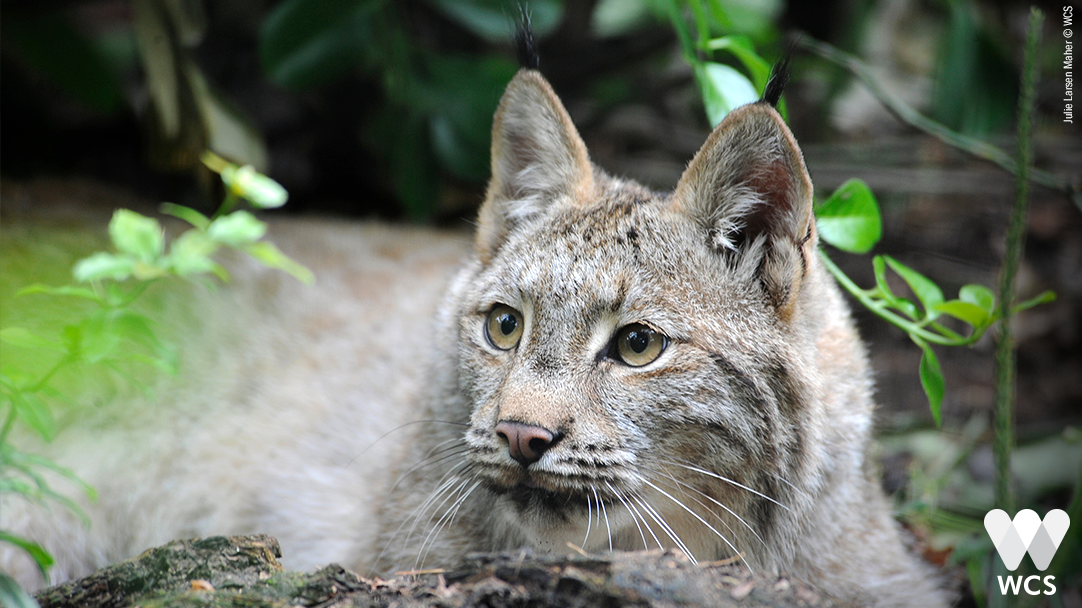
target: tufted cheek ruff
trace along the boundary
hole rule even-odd
[[[718,125],[691,162],[678,183],[672,202],[674,211],[685,215],[701,227],[707,245],[732,261],[742,279],[758,282],[782,317],[790,316],[810,266],[817,241],[812,212],[812,185],[796,141],[779,114],[766,103],[754,103],[737,108]]]
[[[492,176],[484,203],[480,211],[474,250],[483,264],[489,262],[515,227],[541,215],[552,205],[561,202],[591,201],[594,187],[593,169],[585,145],[565,109],[547,82],[534,70],[522,69],[510,83],[501,101],[494,119],[491,153]]]

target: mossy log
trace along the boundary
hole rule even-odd
[[[179,608],[183,607],[276,608],[296,607],[507,608],[739,607],[744,608],[814,606],[823,608],[841,606],[806,585],[783,578],[753,574],[744,566],[724,563],[695,565],[678,552],[623,553],[603,556],[569,554],[562,556],[510,553],[474,555],[456,570],[405,573],[388,580],[363,578],[334,564],[312,573],[285,572],[279,563],[280,549],[277,541],[267,536],[221,537],[173,542],[80,579],[41,591],[35,596],[42,608]]]

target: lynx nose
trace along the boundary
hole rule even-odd
[[[503,420],[498,423],[495,428],[497,435],[508,442],[510,455],[524,467],[538,461],[546,450],[553,445],[558,437],[556,433],[542,427],[513,421]]]

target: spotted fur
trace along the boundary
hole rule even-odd
[[[872,411],[872,386],[862,345],[835,286],[818,262],[810,180],[794,137],[769,103],[738,108],[718,126],[691,163],[672,194],[657,193],[594,168],[567,114],[542,76],[525,69],[512,81],[496,116],[492,148],[493,177],[483,209],[472,260],[459,276],[446,299],[441,338],[447,346],[429,407],[432,417],[469,424],[421,434],[411,482],[389,505],[407,505],[403,524],[389,527],[382,563],[426,567],[454,561],[462,549],[500,549],[527,545],[562,552],[569,543],[593,551],[677,547],[701,562],[741,555],[747,567],[802,576],[835,595],[879,606],[945,606],[930,570],[908,554],[867,461]],[[656,361],[634,368],[613,357],[611,343],[622,326],[643,324],[666,336],[668,345]],[[495,430],[501,420],[549,430],[555,439],[536,462],[523,466],[509,455],[508,440]],[[522,312],[523,334],[515,349],[501,351],[485,340],[484,319],[499,304]],[[456,456],[440,459],[442,445]]]
[[[78,410],[82,419],[40,450],[99,488],[100,501],[82,503],[93,526],[10,496],[0,495],[0,528],[37,540],[58,557],[52,581],[63,580],[178,537],[266,532],[280,538],[287,567],[307,569],[335,561],[372,574],[453,565],[470,551],[531,547],[541,551],[677,548],[700,562],[739,556],[749,568],[803,578],[830,594],[871,606],[945,606],[931,569],[907,553],[868,457],[873,403],[866,355],[840,294],[818,261],[810,181],[795,139],[769,102],[739,107],[714,130],[672,193],[658,193],[595,168],[566,111],[540,74],[525,68],[510,84],[494,120],[491,181],[472,244],[435,232],[333,222],[279,220],[272,225],[271,238],[318,276],[315,288],[299,288],[279,274],[233,260],[235,284],[215,291],[191,290],[157,315],[181,346],[184,367],[177,379],[162,379],[149,401],[139,393]],[[52,259],[68,233],[6,216],[2,279],[16,276],[13,261]],[[625,362],[616,340],[630,327],[665,345],[656,358],[636,367]],[[515,310],[519,339],[506,351],[496,347],[485,327],[496,310]],[[31,588],[41,583],[26,555],[0,544],[0,567]],[[28,195],[7,191],[4,212],[10,215]],[[444,294],[441,286],[464,257]]]

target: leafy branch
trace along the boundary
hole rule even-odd
[[[53,358],[43,371],[31,372],[24,357],[4,357],[5,367],[0,374],[0,485],[0,493],[12,493],[39,504],[57,503],[89,524],[89,519],[74,500],[52,489],[46,474],[52,474],[75,484],[90,501],[96,498],[95,490],[70,471],[46,458],[18,450],[8,440],[17,422],[48,443],[58,433],[58,421],[52,404],[72,403],[56,384],[56,375],[66,368],[76,368],[75,373],[86,378],[100,371],[117,375],[145,389],[129,366],[146,366],[171,375],[177,371],[176,350],[156,335],[153,319],[132,310],[132,306],[154,281],[171,276],[190,280],[209,273],[227,281],[230,275],[212,257],[222,248],[238,249],[268,267],[284,270],[306,284],[313,282],[313,274],[263,238],[268,227],[248,211],[232,209],[243,199],[257,209],[283,206],[289,196],[280,185],[248,166],[237,166],[207,151],[203,163],[220,175],[228,194],[217,212],[209,218],[194,209],[166,202],[161,210],[192,225],[167,247],[164,229],[158,221],[126,209],[115,210],[107,230],[115,251],[95,253],[75,263],[72,274],[78,284],[55,287],[38,284],[21,289],[15,297],[40,295],[79,299],[92,305],[89,312],[63,327],[55,337],[15,326],[0,329],[0,341],[4,346]],[[54,559],[37,543],[0,529],[0,542],[11,543],[27,552],[45,576]]]
[[[690,10],[695,30],[694,37],[684,14],[683,3],[678,0],[668,0],[665,6],[671,22],[676,31],[684,58],[691,65],[702,96],[708,119],[714,127],[732,110],[739,106],[756,101],[769,80],[771,67],[756,51],[750,37],[745,35],[729,34],[714,38],[711,32],[711,24],[726,24],[731,22],[720,2],[712,1],[691,0],[685,3]],[[751,76],[751,80],[738,70],[726,64],[706,59],[718,51],[722,51],[733,56]],[[785,114],[783,104],[778,108]]]
[[[981,285],[969,284],[962,287],[957,298],[946,300],[940,287],[929,278],[888,255],[876,255],[872,261],[876,286],[867,289],[861,288],[832,261],[822,248],[819,255],[825,266],[841,286],[870,311],[901,330],[923,351],[920,367],[920,379],[936,424],[941,424],[940,406],[945,392],[945,381],[936,355],[931,345],[952,346],[970,346],[977,342],[989,328],[1004,317],[1054,299],[1054,293],[1047,291],[1034,298],[1015,304],[1008,309],[997,305],[993,291]],[[847,253],[868,253],[880,240],[882,231],[879,209],[873,193],[863,181],[853,178],[841,186],[816,209],[817,227],[822,241]],[[915,297],[916,301],[895,294],[888,283],[887,274],[888,268],[900,277]],[[942,324],[943,317],[950,317],[968,327],[961,333]]]

